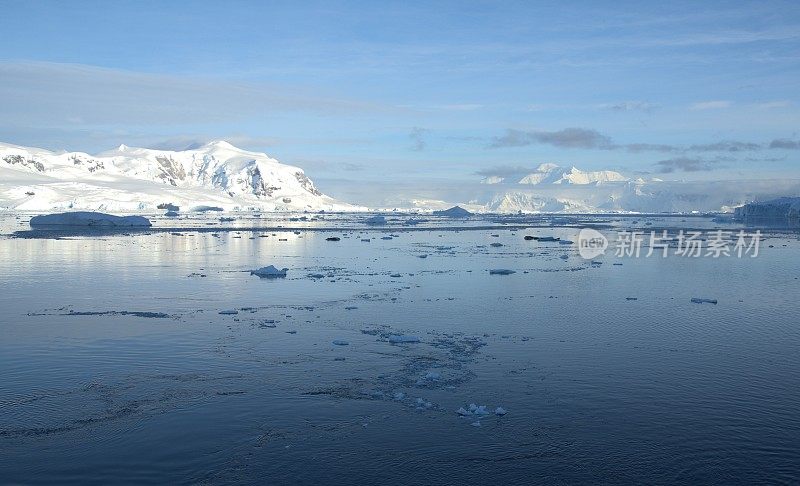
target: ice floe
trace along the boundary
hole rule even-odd
[[[718,302],[718,300],[716,299],[702,298],[691,298],[691,302],[701,304],[706,303],[715,304],[715,306]]]
[[[365,224],[370,225],[385,225],[387,221],[385,217],[381,215],[375,215],[375,216],[368,218],[364,221]]]
[[[388,339],[389,343],[393,344],[414,343],[418,343],[422,340],[418,336],[408,335],[391,335]]]

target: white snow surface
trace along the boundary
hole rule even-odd
[[[116,149],[95,155],[79,152],[54,152],[42,149],[0,143],[0,208],[21,210],[42,211],[57,209],[79,209],[128,212],[155,210],[159,204],[174,204],[185,210],[200,206],[220,207],[226,210],[296,211],[305,210],[350,211],[365,209],[338,201],[320,192],[300,168],[283,164],[264,153],[243,150],[223,141],[215,141],[196,148],[179,151],[156,150],[121,146]]]

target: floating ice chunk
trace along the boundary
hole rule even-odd
[[[419,337],[411,335],[393,335],[388,338],[389,343],[395,344],[408,343],[418,343],[421,341]]]
[[[288,270],[288,268],[279,269],[272,265],[264,267],[254,270],[250,271],[251,275],[255,275],[261,278],[280,278],[285,277]]]
[[[142,216],[117,216],[98,212],[80,211],[36,216],[32,217],[29,224],[33,227],[40,226],[68,226],[109,228],[118,227],[150,227],[152,224],[148,219]]]
[[[349,345],[349,342],[345,340],[336,340],[332,341],[332,344],[339,346],[345,346]]]
[[[442,378],[441,377],[440,373],[432,371],[429,371],[424,377],[425,380],[434,381],[440,380]]]
[[[493,269],[489,270],[489,275],[508,275],[516,273],[516,271],[508,269]]]
[[[239,313],[239,311],[237,310],[222,310],[218,312],[218,314],[223,315],[235,315]]]
[[[469,411],[474,415],[487,415],[490,413],[487,409],[485,405],[483,405],[479,406],[473,403],[472,402],[469,406]]]
[[[405,393],[401,392],[396,392],[393,397],[395,399],[393,400],[401,401],[405,399]]]
[[[479,421],[474,421],[476,422],[472,422],[470,425],[474,427],[481,427],[481,422]]]
[[[417,405],[417,409],[429,409],[433,407],[433,403],[429,401],[427,401],[421,398],[417,398],[415,401],[416,405]]]
[[[701,298],[691,298],[691,302],[700,304],[705,303],[715,304],[715,306],[718,302],[717,299]]]
[[[503,416],[507,414],[509,412],[502,407],[497,407],[494,411],[495,415],[499,416]]]
[[[460,407],[456,412],[458,415],[464,417],[470,415],[470,412],[465,409],[464,407]]]

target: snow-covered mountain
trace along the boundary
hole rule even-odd
[[[121,146],[116,149],[95,155],[79,152],[57,152],[0,143],[0,207],[24,210],[77,209],[96,209],[122,211],[155,210],[159,205],[172,204],[185,209],[201,206],[214,206],[226,209],[287,210],[357,210],[361,208],[340,202],[320,192],[300,168],[283,164],[263,153],[243,150],[223,141],[214,141],[198,147],[180,151],[169,151]]]
[[[527,175],[517,182],[521,184],[537,185],[542,184],[576,184],[580,185],[610,182],[624,182],[630,179],[617,172],[608,170],[600,171],[592,171],[586,172],[573,167],[567,169],[554,164],[546,163],[538,166],[535,171]]]

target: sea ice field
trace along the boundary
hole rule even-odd
[[[797,231],[764,228],[758,257],[689,258],[616,256],[613,250],[587,261],[574,243],[581,228],[590,227],[608,236],[619,231],[739,230],[745,227],[704,216],[480,216],[459,220],[419,215],[386,215],[383,221],[356,214],[261,214],[150,216],[153,227],[110,229],[30,228],[32,214],[4,212],[0,222],[0,482],[34,484],[462,484],[798,484],[800,477],[800,237]]]

